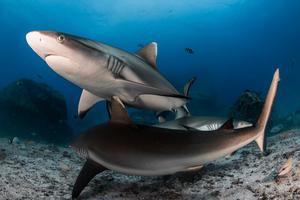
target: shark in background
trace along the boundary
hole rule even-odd
[[[254,126],[237,129],[233,129],[232,120],[227,121],[220,129],[213,131],[208,131],[204,132],[196,130],[174,130],[150,126],[134,124],[127,114],[125,107],[119,97],[112,97],[111,117],[110,121],[90,129],[81,135],[72,143],[71,147],[82,157],[87,160],[81,171],[73,187],[72,198],[77,198],[85,187],[95,175],[108,169],[127,174],[133,175],[152,176],[173,174],[179,172],[200,169],[205,164],[230,154],[250,143],[254,140],[263,153],[266,149],[265,130],[272,108],[277,91],[279,80],[279,70],[277,69],[274,74],[263,108],[258,120]]]
[[[78,108],[78,114],[81,119],[98,101],[110,100],[112,96],[118,96],[123,103],[129,106],[152,110],[157,112],[168,111],[172,111],[186,104],[188,97],[180,94],[158,71],[156,66],[157,48],[157,44],[153,42],[139,50],[136,54],[127,52],[123,50],[98,42],[64,33],[48,31],[34,31],[27,33],[26,38],[28,44],[54,71],[66,79],[83,89]]]
[[[179,129],[183,130],[190,129],[196,129],[202,131],[211,131],[219,129],[227,120],[227,119],[223,117],[207,116],[192,116],[188,109],[187,105],[185,105],[174,110],[176,115],[175,120],[166,121],[164,117],[162,115],[158,115],[158,119],[160,123],[153,126],[164,128],[173,129]],[[246,121],[233,119],[233,125],[234,129],[249,127],[253,124]],[[196,81],[196,77],[191,78],[193,79],[188,80],[183,89],[184,94],[185,96],[189,96],[189,92],[191,87],[194,83]]]

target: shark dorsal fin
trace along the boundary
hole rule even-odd
[[[233,118],[231,118],[225,122],[219,129],[219,130],[223,130],[221,129],[226,130],[230,130],[234,129],[233,122]]]
[[[119,97],[115,96],[113,96],[111,102],[111,117],[110,122],[117,123],[129,124],[133,124],[133,123],[128,114],[123,103],[122,102]]]
[[[156,70],[157,70],[156,62],[157,54],[157,43],[155,42],[153,42],[149,44],[140,49],[137,53],[137,55],[138,55],[142,58]]]

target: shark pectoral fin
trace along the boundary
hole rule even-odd
[[[167,91],[154,87],[150,86],[140,83],[129,81],[122,79],[118,79],[119,84],[122,85],[123,89],[128,93],[127,97],[129,100],[134,101],[136,97],[136,95],[147,95],[145,94],[162,96],[171,97],[185,99],[190,99],[190,97],[189,97],[172,92]],[[129,93],[132,92],[132,94]]]
[[[121,123],[130,125],[134,125],[133,121],[130,118],[126,110],[124,105],[118,96],[113,96],[111,102],[111,117],[110,122],[115,123]]]
[[[91,93],[86,90],[83,90],[81,95],[78,107],[78,115],[80,119],[84,118],[87,113],[91,108],[92,107],[98,102],[104,100],[104,99],[95,95]]]
[[[90,160],[87,160],[80,172],[79,176],[77,178],[73,188],[72,195],[72,199],[74,199],[78,197],[82,191],[87,185],[96,175],[105,170],[106,170],[106,168]]]
[[[233,122],[233,118],[231,118],[225,122],[219,129],[220,130],[233,130],[234,129]]]
[[[157,51],[157,43],[155,42],[153,42],[149,44],[140,49],[137,53],[137,55],[138,55],[142,58],[156,70],[158,70],[156,65]]]

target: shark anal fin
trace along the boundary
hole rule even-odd
[[[149,64],[150,64],[153,69],[157,70],[156,62],[157,54],[157,43],[155,42],[153,42],[149,44],[140,49],[137,53],[137,55],[138,55],[142,58]]]
[[[234,128],[233,122],[233,118],[231,118],[225,122],[219,129],[220,130],[233,130]]]
[[[104,99],[93,94],[86,90],[83,90],[81,95],[78,107],[78,115],[80,119],[84,118],[87,113],[94,105],[100,101],[104,100]]]
[[[90,160],[87,160],[80,172],[79,176],[77,178],[73,188],[72,195],[72,199],[74,199],[78,197],[82,191],[87,185],[96,175],[105,170],[106,170],[106,168]]]
[[[111,117],[110,122],[117,123],[121,123],[130,125],[131,123],[132,125],[134,124],[132,120],[130,118],[126,110],[124,105],[118,96],[113,96],[111,102]]]

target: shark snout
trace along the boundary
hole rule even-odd
[[[47,36],[44,34],[47,32],[43,31],[32,31],[26,34],[26,40],[28,44],[33,50],[36,53],[43,59],[45,59],[47,56],[52,54],[52,53],[48,46],[50,45],[47,42]]]

